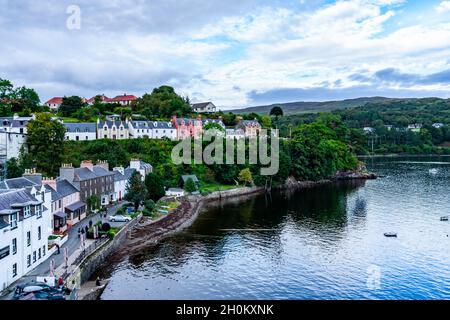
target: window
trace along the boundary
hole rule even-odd
[[[26,206],[25,208],[24,206],[24,217],[27,218],[30,216],[30,206]]]
[[[17,254],[17,240],[15,237],[12,241],[12,253],[13,255]]]
[[[80,140],[79,136],[76,136],[76,141],[79,141]]]
[[[17,214],[12,214],[10,217],[10,222],[11,220],[10,224],[12,230],[13,229],[17,228]]]
[[[46,249],[45,244],[42,248],[43,255],[45,258],[46,254]]]
[[[34,251],[33,254],[33,263],[35,263],[37,259],[36,251]]]
[[[31,255],[27,255],[27,267],[30,267],[31,265]]]
[[[59,208],[62,208],[62,200],[59,200]]]
[[[38,250],[38,259],[41,259],[42,255],[42,252],[40,248]]]
[[[35,210],[37,218],[41,218],[42,216],[42,209],[41,205],[39,205],[35,207]]]
[[[42,236],[41,230],[41,226],[39,226],[38,229],[38,240],[41,240]]]
[[[27,246],[31,246],[31,231],[28,231],[27,234]]]
[[[12,270],[13,277],[16,277],[17,275],[17,263],[15,263],[14,265],[13,263]]]

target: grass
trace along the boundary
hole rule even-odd
[[[222,191],[234,189],[239,188],[243,187],[242,186],[232,185],[226,185],[215,183],[202,183],[200,188],[202,193],[210,193],[218,191]]]

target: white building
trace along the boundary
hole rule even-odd
[[[20,153],[21,148],[26,144],[27,134],[27,126],[29,122],[35,118],[34,116],[30,117],[20,117],[14,114],[14,117],[8,118],[0,118],[0,149],[5,150],[2,152],[6,153],[6,159],[8,160],[12,158],[18,158]]]
[[[114,197],[113,201],[118,202],[122,201],[124,198],[126,194],[126,190],[128,182],[129,179],[134,171],[133,169],[128,169],[130,168],[125,169],[122,167],[114,167],[113,170],[115,174],[114,179]]]
[[[51,202],[51,194],[43,186],[38,189],[34,187],[25,189],[4,190],[0,190],[0,291],[5,289],[14,282],[43,262],[51,255],[48,252],[48,238],[52,232],[50,208]]]
[[[133,159],[130,161],[130,165],[127,169],[135,170],[139,172],[141,175],[143,180],[145,180],[145,178],[148,174],[153,172],[153,168],[152,165],[138,159]]]
[[[57,112],[63,101],[63,98],[61,97],[55,97],[49,100],[45,103],[45,106],[49,107],[51,111],[56,112]]]
[[[88,141],[97,139],[97,127],[96,123],[63,123],[64,127],[66,128],[65,139],[72,141]]]
[[[129,139],[130,137],[129,124],[129,120],[123,121],[114,121],[110,120],[102,121],[98,120],[97,125],[98,134],[97,135],[98,139],[105,139],[120,140]]]
[[[172,122],[152,121],[130,121],[129,125],[130,135],[131,138],[139,138],[158,139],[162,139],[166,138],[172,140],[177,140],[177,131],[175,127]]]
[[[192,110],[197,113],[212,113],[216,112],[217,108],[212,102],[202,102],[204,103],[200,103],[192,104]]]
[[[169,188],[166,192],[166,196],[171,197],[184,197],[185,195],[185,191],[183,189],[179,188]]]
[[[237,140],[241,139],[245,139],[245,134],[244,130],[240,129],[226,129],[226,138],[229,139],[237,139]]]

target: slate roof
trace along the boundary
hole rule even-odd
[[[64,123],[64,127],[66,128],[67,132],[72,133],[84,133],[82,132],[96,133],[97,129],[96,123]]]
[[[103,128],[105,125],[106,124],[108,128],[110,128],[114,125],[119,128],[122,124],[124,128],[128,128],[129,127],[128,123],[124,121],[119,121],[107,120],[105,121],[100,121],[99,124],[99,128]]]
[[[190,179],[192,179],[195,183],[199,182],[199,181],[196,175],[182,175],[182,177],[181,177],[184,183],[185,183]]]
[[[76,168],[75,171],[75,180],[83,181],[86,180],[94,179],[100,177],[104,177],[114,175],[114,173],[106,170],[101,167],[97,166],[94,166],[92,171],[87,168]]]
[[[256,120],[243,120],[238,124],[241,124],[245,126],[260,126],[260,123]]]
[[[33,195],[31,195],[30,191],[25,189],[16,189],[12,190],[0,190],[0,210],[9,209],[10,209],[13,204],[17,204],[33,202],[42,202],[37,200]]]
[[[201,109],[205,108],[210,104],[214,105],[213,106],[215,105],[211,102],[204,102],[202,103],[198,103],[192,104],[192,108],[194,109],[201,108]]]
[[[77,188],[68,181],[65,179],[60,179],[62,180],[57,180],[57,187],[58,193],[62,195],[64,197],[68,196],[79,191]]]
[[[132,124],[135,129],[176,129],[172,124],[171,122],[155,121],[132,121]]]
[[[130,168],[128,168],[124,170],[124,174],[122,174],[118,171],[114,171],[115,177],[115,181],[128,181],[130,178],[132,174],[135,170]]]
[[[35,182],[27,178],[22,177],[18,177],[20,178],[8,179],[1,182],[0,183],[0,189],[6,190],[17,189],[25,188],[29,187],[36,186]]]
[[[56,201],[61,199],[64,197],[61,194],[48,185],[43,186],[49,191],[51,192],[52,201]]]

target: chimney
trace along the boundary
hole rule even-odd
[[[74,180],[75,170],[72,165],[73,164],[62,164],[61,168],[60,169],[60,177],[61,179],[65,179],[71,183],[73,183]]]
[[[57,191],[57,184],[56,179],[55,179],[52,177],[45,177],[47,178],[43,178],[42,183],[43,185],[47,185],[49,186],[56,191]]]
[[[91,171],[93,171],[93,162],[90,160],[85,160],[81,162],[80,167],[81,168],[86,168],[90,170]]]
[[[120,172],[123,176],[124,174],[124,168],[122,167],[117,167],[113,168],[113,171]]]
[[[106,170],[107,171],[109,171],[109,166],[108,161],[106,161],[98,160],[96,165],[99,167],[100,167]]]
[[[38,173],[37,173],[35,168],[31,169],[26,169],[24,174],[23,175],[24,178],[31,178],[30,180],[34,182],[39,185],[43,184],[42,183],[42,174]]]

